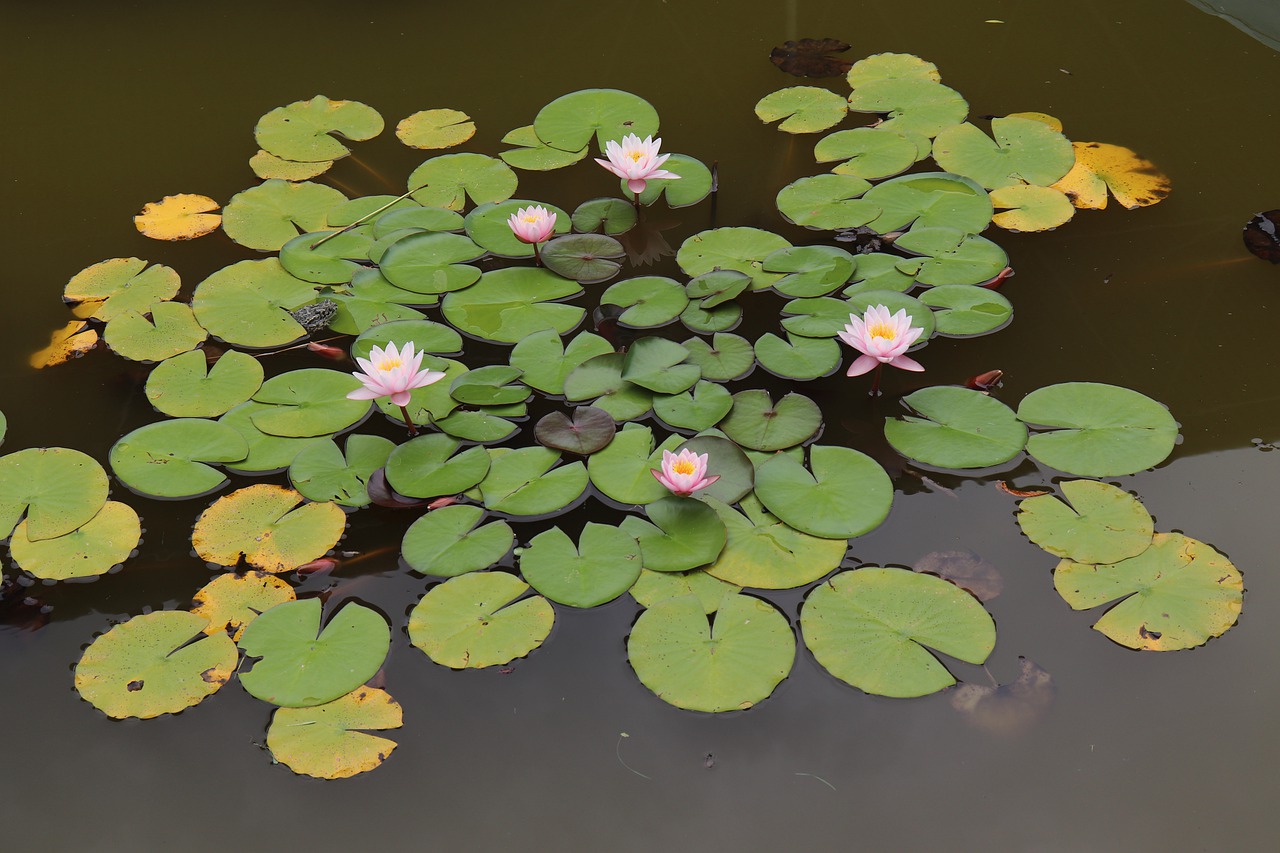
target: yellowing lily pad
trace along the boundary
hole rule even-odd
[[[117,355],[134,361],[157,362],[181,353],[191,351],[207,338],[207,332],[197,321],[191,308],[187,304],[176,302],[156,302],[143,313],[131,309],[114,316],[104,329],[103,338],[107,344]]]
[[[308,503],[299,507],[304,498],[294,490],[267,484],[256,484],[234,492],[218,500],[203,512],[196,522],[192,537],[193,546],[201,559],[224,566],[236,566],[242,557],[251,565],[272,573],[288,571],[322,556],[338,542],[345,529],[345,513],[334,503]]]
[[[741,505],[745,515],[714,499],[706,499],[729,530],[727,543],[717,559],[705,571],[720,579],[740,586],[768,589],[788,589],[802,586],[824,576],[839,565],[847,550],[847,541],[819,538],[795,530],[765,511],[757,499],[750,497],[742,499]]]
[[[407,146],[420,149],[441,149],[456,146],[470,139],[476,132],[475,124],[466,113],[452,109],[431,109],[417,112],[400,121],[396,128],[396,136]]]
[[[178,292],[181,280],[175,270],[163,265],[148,266],[148,262],[137,258],[114,258],[93,265],[76,274],[64,287],[63,301],[73,305],[73,314],[79,319],[94,319],[106,322],[130,309],[144,314],[153,303],[172,299]]]
[[[0,539],[7,538],[25,513],[27,520],[27,536],[33,540],[47,540],[72,532],[88,522],[100,511],[107,499],[108,485],[106,474],[96,460],[79,451],[63,448],[30,448],[0,457]]]
[[[346,778],[377,768],[398,745],[393,741],[366,732],[399,728],[402,724],[402,709],[386,691],[361,685],[350,693],[323,705],[304,708],[280,708],[274,713],[267,735],[267,746],[273,758],[299,774],[325,779]]]
[[[277,605],[296,599],[293,587],[273,574],[253,569],[243,574],[227,573],[217,576],[193,595],[190,611],[207,619],[209,623],[203,630],[207,634],[215,634],[224,631],[238,642],[246,626],[259,615]]]
[[[410,641],[437,663],[454,669],[479,668],[505,664],[528,653],[542,644],[550,633],[554,620],[554,612],[549,602],[541,596],[521,597],[530,587],[516,576],[503,572],[473,572],[454,577],[432,588],[411,611],[408,626]]]
[[[287,160],[263,150],[260,150],[249,159],[249,165],[255,175],[264,180],[277,179],[295,182],[305,181],[318,176],[329,170],[333,166],[334,160],[325,160],[306,162]]]
[[[255,128],[255,139],[261,148],[283,159],[308,162],[331,160],[346,156],[350,151],[335,135],[351,140],[361,141],[376,137],[385,125],[377,111],[360,102],[339,100],[332,101],[321,94],[308,101],[300,101],[272,110],[261,118]]]
[[[27,361],[32,368],[39,369],[58,365],[80,356],[97,346],[99,339],[99,333],[82,320],[74,320],[51,333],[49,346],[33,353]]]
[[[215,212],[221,207],[216,201],[203,195],[189,194],[168,195],[160,201],[146,204],[140,214],[134,217],[134,224],[143,235],[160,240],[185,240],[203,236],[217,229],[221,223],[221,216]]]
[[[1053,186],[1062,191],[1078,209],[1102,209],[1106,206],[1108,189],[1120,204],[1130,209],[1152,205],[1167,197],[1173,188],[1170,179],[1151,162],[1125,147],[1103,143],[1089,142],[1074,142],[1075,166]]]
[[[1075,210],[1069,198],[1059,188],[1030,185],[1015,185],[993,189],[990,195],[994,208],[1000,210],[991,218],[994,224],[1009,231],[1022,232],[1035,232],[1055,229],[1071,219]]]
[[[136,717],[146,719],[169,713],[177,713],[199,702],[219,689],[228,681],[237,661],[236,647],[224,632],[190,642],[208,626],[205,617],[181,611],[159,611],[134,617],[97,638],[87,649],[75,669],[75,686],[83,698],[112,718]]]
[[[100,575],[129,558],[142,536],[138,514],[126,504],[109,500],[90,521],[75,530],[57,537],[33,542],[27,536],[27,521],[18,525],[9,542],[11,556],[20,568],[36,577],[48,580],[62,580]]]

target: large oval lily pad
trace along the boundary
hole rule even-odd
[[[1170,412],[1154,400],[1133,390],[1099,383],[1073,382],[1049,386],[1032,392],[1019,404],[1018,417],[1028,424],[1061,428],[1033,434],[1027,442],[1027,452],[1042,463],[1075,475],[1095,477],[1127,475],[1153,467],[1166,459],[1175,446],[1179,427]]]
[[[468,198],[476,205],[505,201],[514,195],[519,181],[515,172],[501,160],[477,153],[459,153],[438,156],[425,161],[411,173],[407,182],[413,198],[424,206],[460,211],[464,209]]]
[[[937,333],[949,336],[964,337],[989,333],[1004,326],[1012,317],[1012,306],[1008,299],[991,289],[969,285],[942,285],[928,290],[919,295],[919,302],[939,310],[934,312]]]
[[[582,320],[586,310],[576,305],[565,304],[555,301],[578,295],[582,291],[580,286],[547,270],[528,267],[513,267],[485,273],[475,285],[464,290],[448,293],[442,301],[442,311],[446,319],[460,331],[479,338],[500,343],[515,344],[531,334],[549,329],[563,335],[575,328]]]
[[[882,179],[899,174],[912,166],[918,160],[919,150],[915,143],[901,134],[881,128],[864,127],[838,131],[823,138],[815,145],[814,156],[818,163],[840,162],[831,171],[837,174],[850,175],[869,180]]]
[[[554,623],[554,612],[549,602],[539,595],[521,598],[530,587],[514,575],[503,572],[473,572],[452,578],[432,588],[411,611],[408,626],[410,641],[437,663],[454,669],[477,668],[506,664],[527,654],[545,641]]]
[[[951,386],[937,386],[919,390],[903,398],[902,402],[918,414],[886,419],[885,436],[894,449],[911,459],[936,467],[966,469],[988,467],[1006,462],[1018,454],[1027,443],[1027,430],[1006,405],[980,392]]]
[[[247,442],[235,429],[225,424],[203,419],[183,418],[147,424],[120,438],[109,452],[109,460],[114,473],[127,486],[137,492],[154,497],[173,498],[195,497],[216,490],[227,482],[227,476],[206,463],[227,463],[244,459],[249,451]]]
[[[279,375],[267,380],[255,394],[252,400],[271,406],[253,413],[252,419],[256,427],[266,433],[292,437],[331,435],[354,425],[366,416],[370,408],[368,400],[350,400],[346,394],[362,387],[360,381],[350,374],[321,368],[304,368]]]
[[[768,287],[781,278],[783,274],[764,272],[763,260],[774,251],[791,247],[791,243],[777,234],[752,227],[726,227],[704,231],[687,238],[677,252],[677,263],[688,276],[694,277],[717,270],[735,270],[751,277],[754,290]]]
[[[262,116],[255,128],[255,139],[261,148],[282,159],[305,162],[331,160],[343,157],[350,153],[349,149],[333,135],[337,134],[351,140],[361,141],[376,137],[382,130],[385,122],[375,109],[357,101],[331,100],[321,94],[307,101],[299,101],[273,110]]]
[[[775,199],[780,212],[788,221],[811,229],[824,230],[850,229],[865,225],[876,219],[881,213],[880,207],[860,197],[871,188],[871,184],[864,179],[850,175],[827,174],[801,178],[781,189]]]
[[[836,125],[845,117],[848,107],[846,99],[826,89],[809,86],[796,86],[782,89],[766,95],[755,106],[755,115],[766,124],[781,120],[777,128],[781,131],[794,134],[820,132]]]
[[[1141,502],[1125,491],[1107,483],[1085,480],[1062,481],[1060,488],[1070,505],[1051,495],[1033,497],[1020,501],[1017,520],[1024,533],[1035,543],[1052,554],[1081,563],[1105,564],[1118,562],[1143,553],[1153,541],[1153,520]]]
[[[756,495],[769,511],[791,527],[809,534],[830,539],[847,539],[863,535],[879,526],[887,516],[893,501],[893,485],[883,468],[868,456],[846,447],[814,445],[809,450],[811,473],[799,462],[783,454],[775,455],[758,467],[755,477]]]
[[[879,207],[882,213],[868,224],[880,233],[901,230],[913,225],[920,227],[948,227],[975,234],[984,230],[992,218],[993,206],[989,196],[977,182],[969,178],[944,172],[931,172],[905,175],[879,184],[866,193],[864,200]]]
[[[488,568],[495,564],[509,553],[514,543],[514,533],[506,521],[498,520],[480,526],[485,512],[477,506],[454,505],[433,510],[415,521],[406,532],[402,545],[403,559],[415,571],[428,576],[451,577]]]
[[[785,395],[775,405],[766,390],[752,389],[734,394],[734,405],[728,416],[720,423],[719,428],[731,439],[743,447],[758,450],[780,450],[805,442],[818,432],[822,423],[821,411],[810,398],[793,392]]]
[[[628,134],[635,134],[641,138],[657,134],[660,120],[656,111],[648,102],[636,95],[616,89],[586,89],[561,96],[545,106],[538,112],[533,126],[538,138],[548,146],[568,152],[576,152],[590,145],[593,139],[602,152],[608,141],[621,139]]]
[[[482,447],[472,447],[457,453],[461,443],[454,438],[436,433],[419,436],[395,448],[386,461],[386,476],[389,483],[397,492],[411,497],[428,498],[458,494],[474,487],[484,479],[490,468],[489,453]]]
[[[197,286],[191,304],[197,320],[211,335],[234,345],[263,348],[288,344],[304,336],[306,331],[290,313],[316,300],[315,286],[292,277],[275,258],[259,261],[242,261],[215,272]]]
[[[248,248],[264,251],[278,251],[301,233],[317,231],[326,227],[328,211],[348,200],[339,190],[325,185],[308,182],[295,183],[273,179],[234,195],[227,204],[223,213],[223,231],[235,242]]]
[[[740,586],[770,589],[789,589],[805,585],[824,576],[839,565],[847,550],[847,541],[814,537],[796,530],[768,513],[753,496],[742,500],[743,514],[718,501],[708,498],[708,502],[726,524],[729,540],[720,555],[706,570],[715,577]]]
[[[994,140],[972,124],[962,123],[942,130],[934,141],[933,156],[940,166],[950,172],[970,177],[989,189],[1025,183],[1047,187],[1065,176],[1076,160],[1071,143],[1059,132],[1039,120],[1017,117],[994,118],[991,123]]]

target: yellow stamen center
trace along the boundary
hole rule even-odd
[[[695,473],[696,469],[695,465],[689,461],[677,461],[672,467],[673,473],[684,475],[692,475]]]
[[[539,222],[539,216],[532,214],[528,214],[522,219],[527,223],[533,224]]]
[[[626,152],[626,156],[633,160],[633,162],[638,162],[644,155],[643,151],[635,150],[634,151]]]
[[[867,331],[870,336],[881,338],[892,341],[896,339],[897,335],[895,328],[889,325],[881,323],[879,323],[867,327]]]
[[[397,358],[390,358],[388,357],[383,359],[375,365],[379,371],[390,371],[402,366],[402,361]]]

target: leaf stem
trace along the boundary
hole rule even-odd
[[[384,205],[354,221],[341,229],[327,235],[309,247],[311,250],[315,250],[329,240],[355,228],[364,222],[389,208],[395,204],[427,186],[427,183],[412,189]]]

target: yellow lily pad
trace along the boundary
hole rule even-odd
[[[366,730],[382,730],[398,728],[402,725],[402,707],[384,690],[362,686],[345,696],[323,705],[299,708],[280,708],[275,713],[268,731],[267,745],[273,757],[296,773],[326,779],[346,778],[376,768],[390,755],[397,745],[394,741],[369,734]]]
[[[1076,161],[1072,169],[1053,186],[1067,195],[1077,209],[1102,209],[1106,207],[1108,190],[1120,204],[1129,209],[1153,205],[1167,197],[1172,189],[1171,180],[1150,161],[1140,157],[1130,149],[1112,144],[1091,142],[1073,142]]]
[[[287,160],[261,149],[249,159],[250,167],[256,175],[264,180],[277,179],[293,182],[305,181],[318,176],[329,170],[335,161],[327,160],[308,162]]]
[[[27,537],[27,520],[20,523],[14,531],[9,544],[11,555],[20,568],[39,578],[50,580],[63,580],[101,575],[130,557],[141,536],[140,520],[135,510],[123,503],[108,500],[91,520],[73,531],[53,538],[33,541]]]
[[[221,215],[213,212],[219,210],[220,206],[215,200],[199,194],[174,194],[166,197],[159,201],[146,204],[140,214],[134,217],[135,226],[143,234],[154,239],[171,241],[193,239],[217,230],[221,223]]]
[[[64,363],[96,347],[99,341],[99,332],[80,320],[74,320],[51,334],[49,345],[31,355],[28,360],[31,367],[39,369]]]
[[[72,311],[75,317],[82,319],[94,319],[108,322],[115,316],[131,309],[144,314],[153,303],[174,299],[180,288],[180,277],[172,268],[159,264],[148,267],[148,261],[136,258],[113,258],[90,266],[73,276],[64,288],[63,301],[73,305]]]
[[[1021,232],[1034,232],[1052,230],[1064,224],[1073,217],[1075,209],[1067,195],[1058,189],[1032,185],[1014,185],[995,189],[990,192],[993,207],[1001,211],[992,216],[993,224],[1010,231]]]
[[[396,136],[407,146],[419,149],[441,149],[456,146],[472,138],[476,131],[475,124],[466,113],[451,109],[431,109],[417,112],[400,121],[396,128]]]
[[[299,504],[305,499],[295,490],[267,484],[256,484],[224,496],[207,508],[196,521],[192,537],[193,546],[201,559],[218,565],[236,566],[242,557],[251,565],[271,573],[286,572],[322,556],[335,545],[345,531],[345,513],[333,502]]]
[[[190,612],[206,617],[210,622],[203,633],[212,634],[225,630],[238,643],[246,626],[263,612],[279,604],[295,600],[297,595],[289,584],[272,574],[255,570],[242,575],[227,573],[215,578],[194,594]]]

